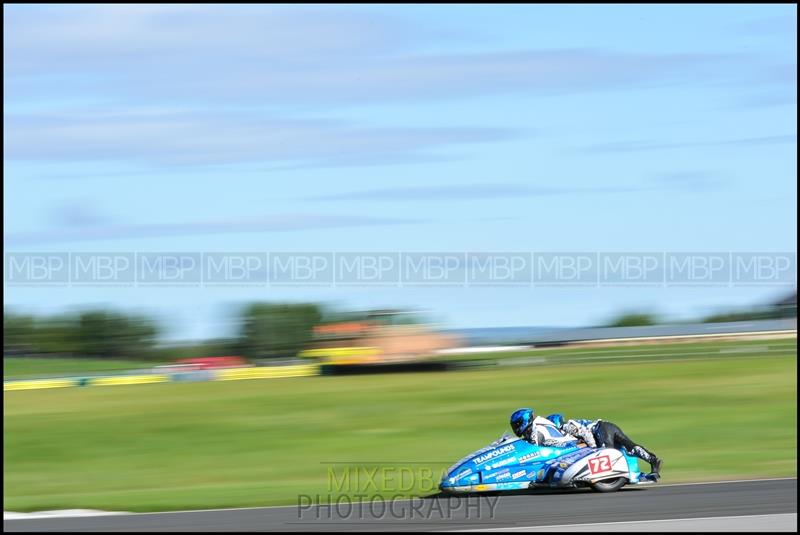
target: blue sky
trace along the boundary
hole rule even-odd
[[[6,252],[287,251],[473,251],[579,251],[796,252],[796,48],[796,6],[399,5],[395,6],[18,6],[4,6],[4,247]],[[769,299],[787,290],[763,286],[718,287],[212,288],[21,287],[5,285],[5,305],[46,314],[95,303],[145,311],[161,318],[173,339],[208,337],[228,333],[232,307],[247,300],[316,300],[349,308],[420,307],[447,326],[580,325],[600,322],[621,310],[649,307],[675,319]]]

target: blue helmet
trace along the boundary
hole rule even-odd
[[[515,435],[523,438],[531,426],[534,418],[534,410],[530,408],[523,408],[517,410],[511,415],[510,422],[511,427]]]
[[[547,418],[549,420],[558,428],[560,429],[562,426],[564,422],[564,418],[563,414],[557,413],[553,413],[555,414],[548,415]]]

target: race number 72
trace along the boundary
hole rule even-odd
[[[610,457],[606,455],[607,456],[601,456],[594,458],[588,459],[590,471],[593,475],[594,474],[611,470],[611,466],[612,468]]]

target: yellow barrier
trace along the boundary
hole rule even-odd
[[[76,386],[77,383],[75,379],[44,379],[40,380],[14,381],[3,383],[4,391],[26,390],[37,389],[62,388]]]
[[[166,375],[139,375],[135,376],[131,376],[119,376],[111,377],[93,378],[90,383],[91,386],[106,386],[127,385],[142,384],[167,382],[171,379]]]
[[[319,358],[330,364],[353,364],[371,362],[377,360],[379,356],[379,349],[376,347],[336,347],[332,348],[321,348],[303,351],[298,356],[308,358]]]
[[[220,370],[216,372],[216,380],[237,380],[252,379],[271,378],[290,377],[313,376],[319,374],[319,365],[298,365],[296,366],[274,366],[264,367],[242,368]]]
[[[210,380],[238,380],[272,378],[314,376],[320,374],[320,366],[316,364],[301,365],[260,367],[225,369],[217,370],[214,375],[210,376]],[[161,383],[172,381],[170,375],[160,374],[156,375],[135,375],[102,377],[92,378],[84,385],[89,386],[110,386]],[[80,382],[77,378],[63,378],[59,379],[48,379],[4,382],[4,391],[56,388],[79,386]]]

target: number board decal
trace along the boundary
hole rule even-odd
[[[594,474],[600,473],[611,470],[612,464],[609,455],[605,455],[594,458],[588,459],[590,471],[593,475]]]

